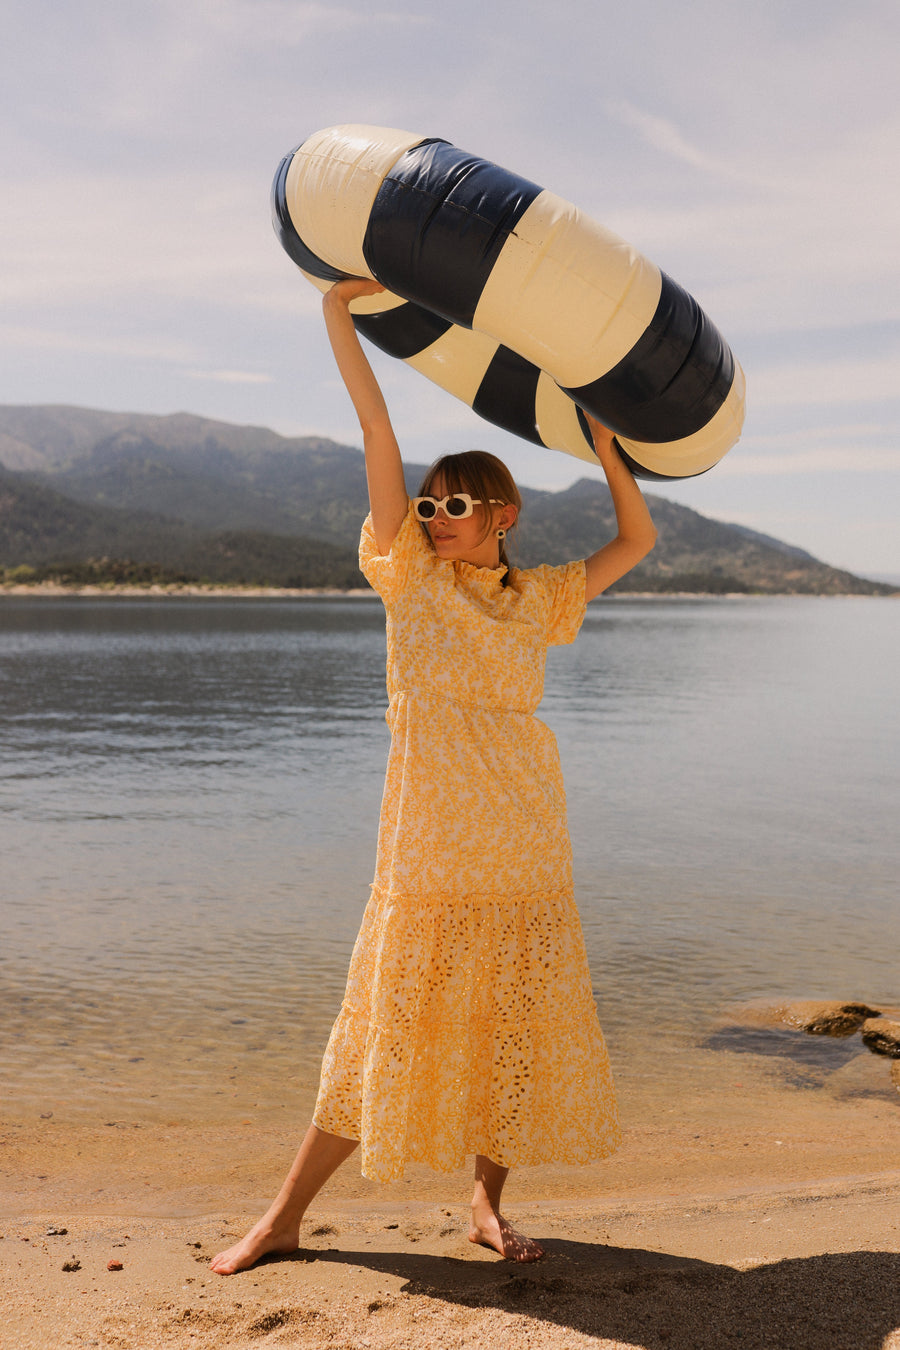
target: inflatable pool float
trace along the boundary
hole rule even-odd
[[[627,462],[641,478],[678,479],[706,472],[738,441],[744,414],[744,375],[722,336],[692,297],[629,244],[550,191],[438,139],[377,127],[345,124],[313,134],[281,162],[273,186],[273,217],[282,245],[307,278],[323,292],[344,276],[374,277],[386,292],[354,303],[354,323],[363,335],[461,399],[485,419],[533,442],[597,463],[581,407],[611,427]]]

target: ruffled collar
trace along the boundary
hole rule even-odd
[[[503,584],[503,579],[509,570],[504,563],[493,569],[479,566],[456,558],[451,563],[456,576],[464,585],[467,591],[488,597],[496,596],[507,589]]]

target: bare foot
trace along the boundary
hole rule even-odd
[[[299,1227],[281,1229],[275,1228],[263,1217],[242,1240],[215,1256],[210,1263],[211,1271],[223,1275],[229,1275],[248,1268],[267,1254],[288,1254],[297,1250],[299,1243]]]
[[[488,1211],[485,1215],[479,1216],[479,1222],[473,1220],[468,1239],[476,1244],[492,1248],[508,1260],[525,1263],[537,1261],[545,1255],[544,1250],[538,1243],[517,1231],[496,1211]]]

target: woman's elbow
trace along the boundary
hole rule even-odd
[[[652,551],[656,544],[659,535],[655,527],[652,523],[633,540],[633,546],[637,555],[637,561],[639,561],[648,555]]]

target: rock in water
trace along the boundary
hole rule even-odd
[[[878,1016],[877,1011],[861,1003],[825,1003],[821,1004],[801,1004],[791,1005],[791,1011],[807,1009],[805,1022],[799,1024],[808,1034],[847,1037],[853,1035],[867,1020]]]
[[[869,1019],[878,1019],[879,1013],[863,1003],[830,1001],[799,1001],[780,1004],[750,1004],[729,1010],[738,1024],[766,1027],[785,1026],[814,1035],[826,1035],[836,1037],[850,1037]]]
[[[863,1041],[870,1050],[877,1054],[885,1055],[893,1059],[900,1060],[900,1021],[892,1020],[880,1017],[866,1019],[862,1024],[861,1033]]]

